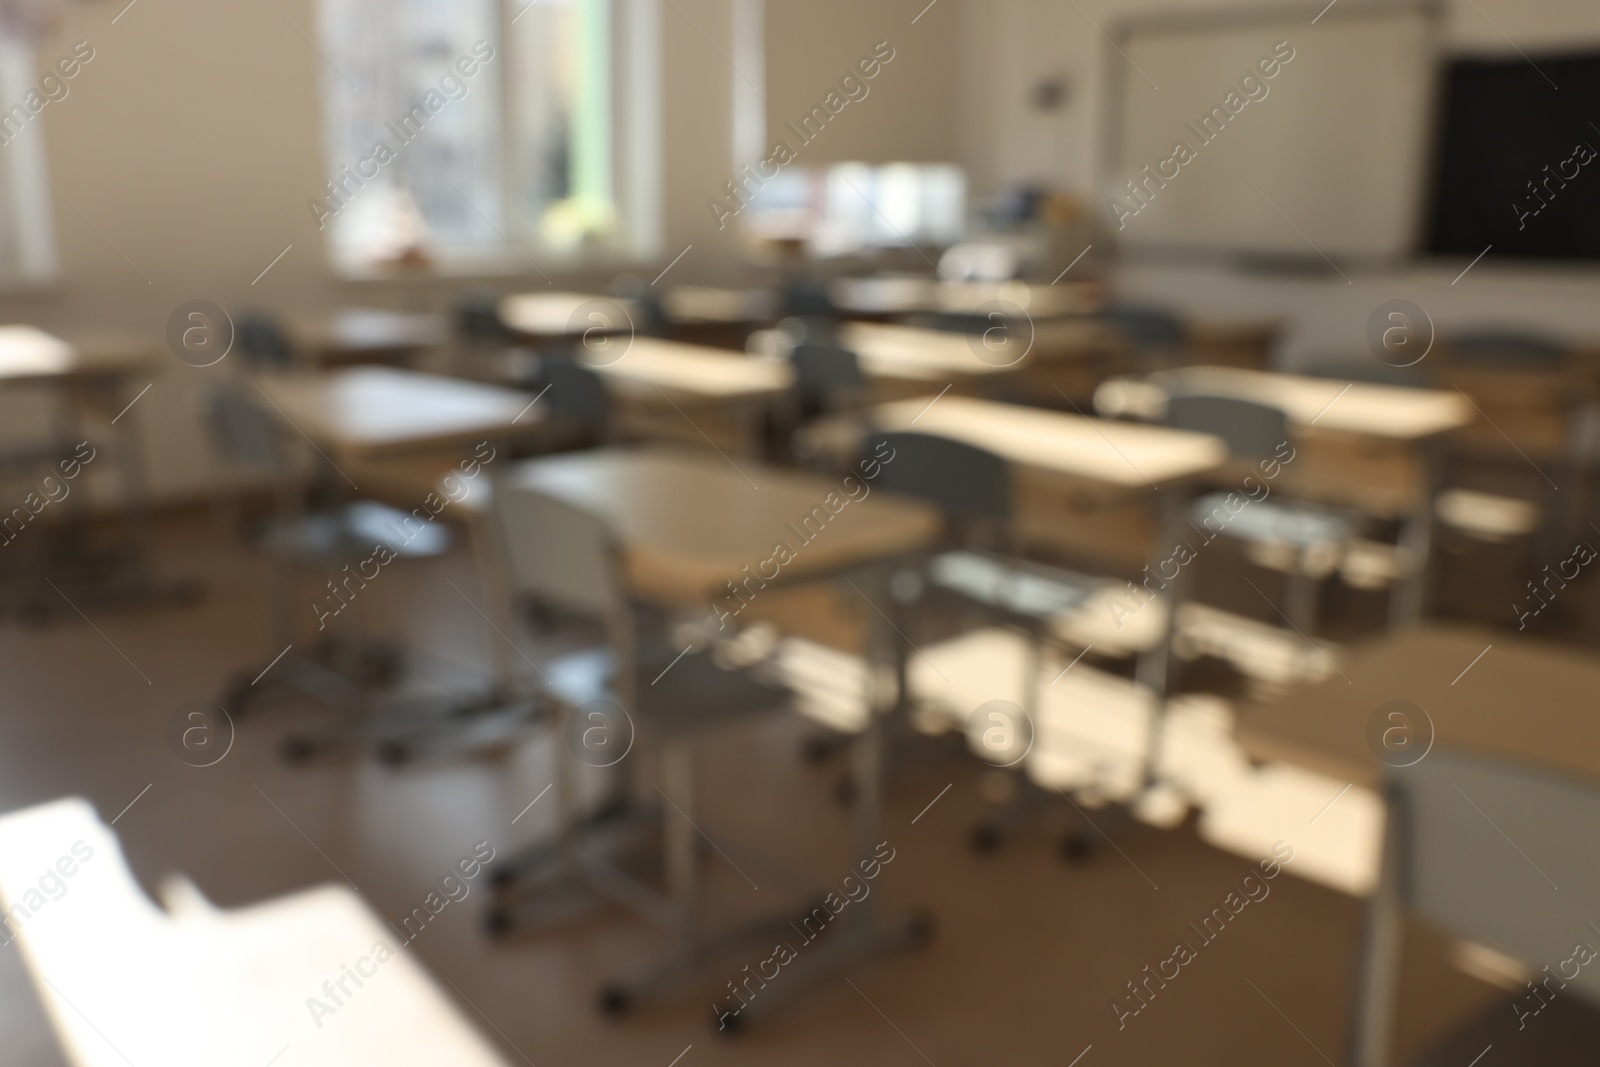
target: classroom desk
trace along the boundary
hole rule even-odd
[[[514,335],[532,341],[581,336],[593,329],[605,334],[630,334],[636,331],[641,321],[640,309],[630,300],[600,294],[550,291],[508,295],[502,298],[497,307],[500,320]]]
[[[128,338],[104,337],[83,339],[73,344],[29,325],[0,326],[0,382],[18,384],[28,382],[51,383],[114,379],[152,369],[158,354],[155,346]]]
[[[67,798],[0,816],[0,903],[7,907],[6,943],[15,936],[67,1061],[78,1067],[217,1067],[224,1064],[336,1067],[361,1064],[407,1067],[445,1063],[458,1067],[505,1067],[502,1059],[407,947],[409,931],[386,922],[345,884],[319,886],[240,908],[218,909],[183,878],[165,877],[159,907],[135,880],[114,832],[83,798]],[[56,866],[66,840],[85,848],[64,893],[31,915],[22,902],[43,870]],[[372,978],[355,997],[329,998],[322,985],[353,968]],[[307,996],[315,997],[327,1011],[308,1010]]]
[[[1422,617],[1426,561],[1431,547],[1443,436],[1472,424],[1478,414],[1469,401],[1457,392],[1366,384],[1233,368],[1193,367],[1157,373],[1143,379],[1117,379],[1104,383],[1095,395],[1096,408],[1103,414],[1160,419],[1169,394],[1176,391],[1231,396],[1279,408],[1287,414],[1297,443],[1306,453],[1284,467],[1283,488],[1290,493],[1404,523],[1399,543],[1408,560],[1394,589],[1390,618],[1399,625],[1412,625]]]
[[[111,601],[141,603],[187,598],[197,590],[193,583],[162,583],[153,575],[151,559],[154,541],[147,475],[137,417],[121,418],[150,386],[132,389],[129,384],[147,374],[154,376],[161,353],[157,345],[126,336],[85,336],[69,342],[29,325],[0,326],[0,384],[57,389],[66,401],[64,424],[58,427],[57,435],[81,441],[84,414],[107,420],[115,437],[114,458],[126,525],[125,545],[109,554],[92,554],[84,537],[61,537],[53,545],[70,558],[65,572],[75,577],[56,576],[76,605]],[[24,610],[49,616],[59,603],[54,592],[40,598],[25,592],[21,594]],[[28,458],[37,458],[52,450],[53,444],[43,452],[29,449]],[[84,513],[77,503],[70,512],[76,519]],[[71,533],[83,535],[81,526]]]
[[[873,317],[887,317],[938,311],[970,313],[983,312],[996,302],[1009,303],[1035,319],[1091,314],[1106,303],[1106,286],[1097,282],[1064,282],[1052,286],[1012,281],[997,283],[973,282],[942,282],[922,277],[883,276],[837,280],[829,286],[829,297],[842,312]]]
[[[1377,789],[1387,768],[1374,755],[1366,740],[1367,721],[1377,707],[1390,700],[1409,700],[1426,710],[1440,744],[1477,749],[1600,782],[1600,716],[1595,715],[1594,696],[1600,689],[1600,662],[1593,653],[1469,626],[1426,625],[1355,648],[1338,662],[1341,671],[1278,702],[1246,705],[1238,711],[1236,734],[1249,753],[1263,760],[1281,760]]]
[[[402,312],[382,309],[348,308],[322,320],[300,324],[293,331],[294,338],[312,366],[357,363],[405,361],[422,351],[440,346],[449,338],[445,316],[424,312]]]
[[[763,417],[775,403],[789,395],[794,383],[794,369],[785,361],[763,361],[724,349],[635,336],[620,343],[619,354],[581,361],[604,379],[616,403],[615,427],[628,437],[674,440],[699,446],[707,442],[748,456],[761,453]]]
[[[1107,328],[1089,320],[1063,320],[1059,322],[1021,323],[996,329],[993,336],[866,322],[843,323],[838,332],[838,344],[858,354],[862,372],[879,381],[896,382],[921,392],[931,382],[950,382],[967,391],[999,378],[1016,378],[1036,368],[1073,362],[1090,362],[1118,351],[1118,343]]]
[[[1020,367],[1049,362],[1060,363],[1097,358],[1118,353],[1122,346],[1113,330],[1101,323],[1083,318],[1048,322],[1022,323],[997,331],[997,335],[986,339],[984,335],[889,324],[854,322],[841,325],[838,343],[857,352],[864,372],[875,377],[920,382],[977,379],[1017,372]]]
[[[1227,461],[1227,448],[1218,437],[1162,427],[1125,423],[958,396],[946,396],[929,405],[927,397],[899,401],[872,409],[867,419],[879,429],[916,431],[950,437],[992,451],[1016,465],[1033,468],[1122,495],[1129,490],[1139,492],[1215,470]]]
[[[982,341],[964,334],[903,326],[856,322],[840,325],[839,345],[856,352],[863,373],[870,377],[919,383],[956,381],[966,382],[1013,373],[1021,352],[1014,359],[1007,351],[999,350],[988,360],[979,358],[974,348],[983,348]],[[1016,344],[1016,338],[1008,337],[1001,344]]]
[[[532,396],[514,390],[385,367],[360,367],[323,374],[258,379],[255,386],[290,427],[340,458],[373,459],[408,453],[446,451],[486,439],[500,439],[532,431],[544,419],[543,409],[531,405]]]
[[[735,289],[687,285],[670,288],[662,297],[662,310],[673,325],[721,325],[758,324],[772,321],[777,317],[778,301],[775,293],[761,289]]]
[[[1324,431],[1334,431],[1399,441],[1414,441],[1438,435],[1468,424],[1475,416],[1470,404],[1458,394],[1442,390],[1413,389],[1225,367],[1199,366],[1159,372],[1143,379],[1121,378],[1104,383],[1096,397],[1096,408],[1108,416],[1130,416],[1154,421],[1162,416],[1168,396],[1175,392],[1223,395],[1281,408],[1299,430],[1314,424]]]
[[[888,614],[896,610],[888,589],[888,572],[896,563],[929,545],[943,525],[936,510],[919,502],[877,494],[845,504],[807,543],[792,530],[841,487],[838,481],[755,464],[736,465],[718,456],[686,450],[612,448],[527,461],[506,474],[511,484],[547,492],[604,519],[615,538],[631,591],[666,606],[712,610],[729,596],[728,584],[773,555],[776,542],[789,543],[795,554],[774,581],[787,584],[848,576],[878,610],[870,614],[865,661],[897,671],[901,685],[867,685],[868,726],[855,740],[855,851],[867,857],[881,840],[882,719],[904,698],[903,653]],[[914,920],[880,918],[869,896],[827,941],[795,962],[786,982],[765,992],[745,1009],[752,1017],[766,1014],[811,983],[873,953],[911,942],[918,936]]]
[[[677,340],[743,351],[751,331],[771,324],[780,317],[781,303],[776,293],[763,289],[741,289],[700,286],[678,286],[666,291],[661,298],[661,310],[671,336]]]
[[[665,394],[680,404],[724,404],[741,401],[769,399],[787,392],[794,384],[793,368],[786,362],[759,360],[712,347],[648,338],[634,338],[619,359],[584,363],[600,374],[620,396],[644,398]]]
[[[1013,526],[1023,543],[1097,561],[1099,565],[1117,571],[1137,572],[1164,540],[1148,498],[1221,469],[1228,457],[1224,443],[1210,436],[947,394],[936,399],[931,394],[875,406],[858,415],[841,417],[820,428],[824,451],[840,462],[857,455],[866,429],[919,431],[944,435],[990,450],[1012,462],[1015,482]]]
[[[668,605],[709,607],[727,597],[726,583],[741,576],[743,568],[769,558],[777,541],[796,541],[785,522],[799,522],[839,487],[833,482],[753,463],[734,464],[711,454],[660,448],[612,448],[527,461],[509,475],[516,484],[549,492],[604,518],[619,538],[630,586],[646,597]],[[781,569],[783,582],[803,581],[911,553],[929,541],[941,527],[934,511],[914,502],[876,495],[845,506],[813,541],[797,548],[796,558]]]

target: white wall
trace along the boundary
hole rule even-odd
[[[1218,11],[1250,6],[1284,7],[1282,0],[1075,0],[1075,6],[1052,0],[971,0],[948,13],[961,19],[962,159],[979,190],[994,190],[1014,182],[1035,181],[1079,194],[1105,218],[1104,203],[1093,195],[1100,168],[1100,138],[1108,64],[1124,62],[1096,31],[1127,15],[1177,11]],[[1456,285],[1449,284],[1468,261],[1424,263],[1375,272],[1350,272],[1353,285],[1339,278],[1245,275],[1221,268],[1126,266],[1117,277],[1129,294],[1164,300],[1193,312],[1215,316],[1282,315],[1289,321],[1288,359],[1310,352],[1363,352],[1362,331],[1371,310],[1387,300],[1406,297],[1424,306],[1442,328],[1487,321],[1517,321],[1575,338],[1600,339],[1600,268],[1496,265],[1491,254]],[[1529,54],[1600,45],[1600,6],[1589,0],[1445,0],[1445,49],[1515,55],[1495,26]],[[1072,102],[1061,112],[1044,116],[1026,107],[1027,89],[1041,78],[1063,75],[1073,84]],[[1310,23],[1324,3],[1307,1],[1304,6],[1308,34],[1317,32]]]

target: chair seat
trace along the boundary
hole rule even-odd
[[[1201,497],[1192,508],[1191,521],[1201,532],[1219,532],[1246,541],[1287,543],[1300,548],[1309,548],[1342,542],[1353,536],[1354,525],[1346,518],[1306,507],[1268,502],[1249,502],[1235,512],[1226,505],[1230,495],[1238,501],[1238,495],[1219,492]],[[1220,521],[1220,516],[1228,516],[1225,526]],[[1204,524],[1206,519],[1212,520],[1209,527]]]
[[[378,545],[386,546],[399,558],[426,558],[442,554],[450,545],[450,530],[438,521],[422,524],[408,513],[371,501],[360,501],[333,511],[316,513],[290,520],[276,519],[269,522],[261,538],[261,547],[267,551],[304,562],[323,563],[341,562],[369,557]]]
[[[928,566],[929,579],[937,587],[998,611],[1036,622],[1049,622],[1081,610],[1104,583],[1102,580],[1055,568],[1002,559],[967,551],[950,551],[935,557]]]
[[[664,655],[642,655],[636,667],[635,688],[638,707],[626,708],[639,734],[658,737],[680,736],[708,730],[738,718],[787,708],[793,695],[787,687],[764,678],[759,669],[731,670],[718,666],[708,654],[692,651],[674,662],[675,652]],[[617,700],[612,684],[616,669],[614,653],[608,648],[593,648],[561,657],[544,668],[557,698],[577,709],[590,702]]]

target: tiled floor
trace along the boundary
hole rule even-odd
[[[1074,824],[1070,809],[1060,810],[991,858],[969,853],[964,832],[984,806],[970,761],[922,763],[893,780],[882,831],[897,853],[874,890],[888,907],[926,906],[938,917],[938,935],[926,949],[866,964],[821,986],[750,1033],[730,1041],[714,1035],[709,1000],[754,954],[720,963],[682,995],[614,1024],[592,1009],[601,980],[646,961],[661,941],[639,921],[603,910],[542,933],[494,944],[480,931],[486,886],[450,907],[413,942],[419,957],[515,1064],[667,1064],[692,1044],[681,1063],[1018,1065],[1105,1064],[1317,1064],[1342,1060],[1359,902],[1287,873],[1120,1030],[1112,1005],[1144,968],[1165,958],[1247,873],[1248,861],[1203,844],[1189,825],[1169,832],[1134,825],[1081,868],[1059,861],[1051,832]],[[216,695],[233,672],[269,659],[259,562],[198,518],[163,527],[164,569],[204,579],[209,594],[198,606],[92,613],[35,632],[0,624],[0,811],[79,793],[115,824],[130,862],[147,889],[169,871],[185,872],[219,905],[232,906],[347,877],[380,915],[398,922],[457,857],[485,839],[501,852],[549,828],[550,807],[538,804],[513,827],[510,820],[549,782],[546,742],[536,730],[509,756],[429,762],[396,772],[359,758],[290,769],[274,753],[289,716],[267,711],[243,721],[233,750],[216,766],[196,770],[173,757],[163,737],[168,716],[183,701]],[[807,766],[795,756],[809,725],[788,717],[729,731],[702,751],[702,822],[748,841],[826,885],[847,866],[848,814],[833,797],[836,769]],[[487,661],[481,622],[461,594],[479,595],[464,553],[394,569],[362,593],[368,619],[402,630],[431,676],[468,678]],[[1402,1043],[1412,1049],[1501,994],[1453,969],[1438,938],[1414,930],[1401,1015]],[[0,1063],[44,1067],[62,1062],[15,946],[0,950]],[[777,883],[750,869],[756,890],[713,853],[703,863],[720,915],[785,902]]]

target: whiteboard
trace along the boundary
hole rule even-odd
[[[1111,52],[1113,115],[1101,210],[1117,239],[1127,247],[1217,251],[1274,257],[1385,258],[1402,255],[1416,247],[1430,150],[1437,33],[1433,14],[1416,7],[1363,8],[1344,0],[1314,22],[1305,7],[1211,16],[1140,19],[1124,23],[1112,39],[1123,55]],[[1258,64],[1286,54],[1269,79]],[[1127,190],[1128,180],[1138,181],[1138,195]]]

